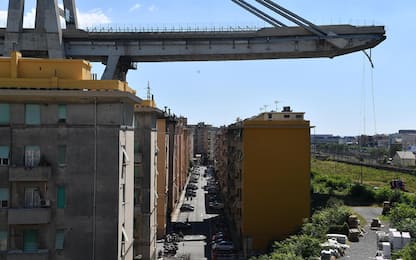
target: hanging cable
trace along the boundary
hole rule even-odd
[[[372,67],[371,69],[370,67],[371,75],[371,82],[372,100],[373,112],[374,134],[377,135],[377,131],[376,116],[376,109],[375,98],[374,91],[375,93],[374,80],[374,67]]]
[[[362,77],[362,81],[361,100],[362,103],[361,106],[362,111],[361,109],[363,124],[363,133],[361,134],[365,135],[366,133],[366,90],[365,92],[366,72],[365,59],[363,58]]]

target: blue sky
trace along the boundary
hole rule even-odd
[[[274,101],[279,100],[278,107],[289,105],[296,111],[306,112],[306,118],[317,128],[312,132],[345,135],[384,133],[393,133],[401,129],[416,129],[416,121],[414,117],[416,93],[415,86],[415,71],[416,52],[412,44],[416,41],[416,24],[412,22],[416,11],[416,1],[406,0],[401,1],[381,0],[351,1],[327,0],[308,1],[304,0],[279,0],[278,3],[317,24],[329,24],[350,23],[356,25],[386,25],[387,39],[372,51],[375,68],[372,73],[368,62],[361,52],[331,59],[304,59],[288,60],[168,63],[139,63],[138,71],[130,71],[128,75],[128,83],[137,90],[138,96],[145,97],[147,82],[149,81],[158,106],[162,108],[167,105],[174,113],[188,117],[190,123],[204,121],[218,126],[234,122],[237,117],[244,118],[257,114],[264,105],[268,105],[268,110],[276,108]],[[103,26],[156,27],[171,27],[256,26],[266,26],[263,22],[229,0],[171,0],[138,1],[134,0],[115,1],[103,0],[76,1],[82,26]],[[33,6],[36,0],[26,0],[27,18],[24,22],[30,26],[29,20],[34,17]],[[4,26],[7,1],[0,0],[0,26]],[[98,72],[102,70],[102,66],[97,65],[94,69]],[[373,94],[374,92],[375,118],[373,111]]]

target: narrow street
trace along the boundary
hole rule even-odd
[[[177,244],[177,250],[175,255],[164,254],[164,256],[158,259],[190,259],[194,260],[205,259],[211,259],[211,237],[217,230],[217,226],[223,223],[222,210],[215,210],[209,209],[215,213],[207,213],[208,204],[206,201],[207,195],[207,191],[204,190],[204,186],[206,186],[211,175],[207,173],[207,167],[203,166],[199,166],[194,169],[191,175],[188,179],[187,185],[192,186],[191,179],[196,179],[193,183],[198,187],[194,189],[195,193],[195,196],[186,196],[186,189],[184,189],[179,203],[172,216],[171,233],[183,233],[183,240]],[[157,252],[159,252],[159,257],[163,251],[164,253],[164,241],[158,241],[157,246]],[[186,211],[180,210],[184,204],[188,204],[192,206],[193,210]]]

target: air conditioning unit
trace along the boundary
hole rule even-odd
[[[40,201],[40,207],[45,208],[49,208],[51,206],[51,202],[52,201],[43,199],[41,200]]]

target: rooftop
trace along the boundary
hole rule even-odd
[[[91,67],[90,63],[84,60],[70,59],[47,59],[25,58],[18,52],[12,52],[11,57],[0,58],[0,89],[25,89],[54,90],[64,90],[119,91],[135,94],[135,91],[126,84],[128,83],[117,80],[94,80],[91,71]]]

